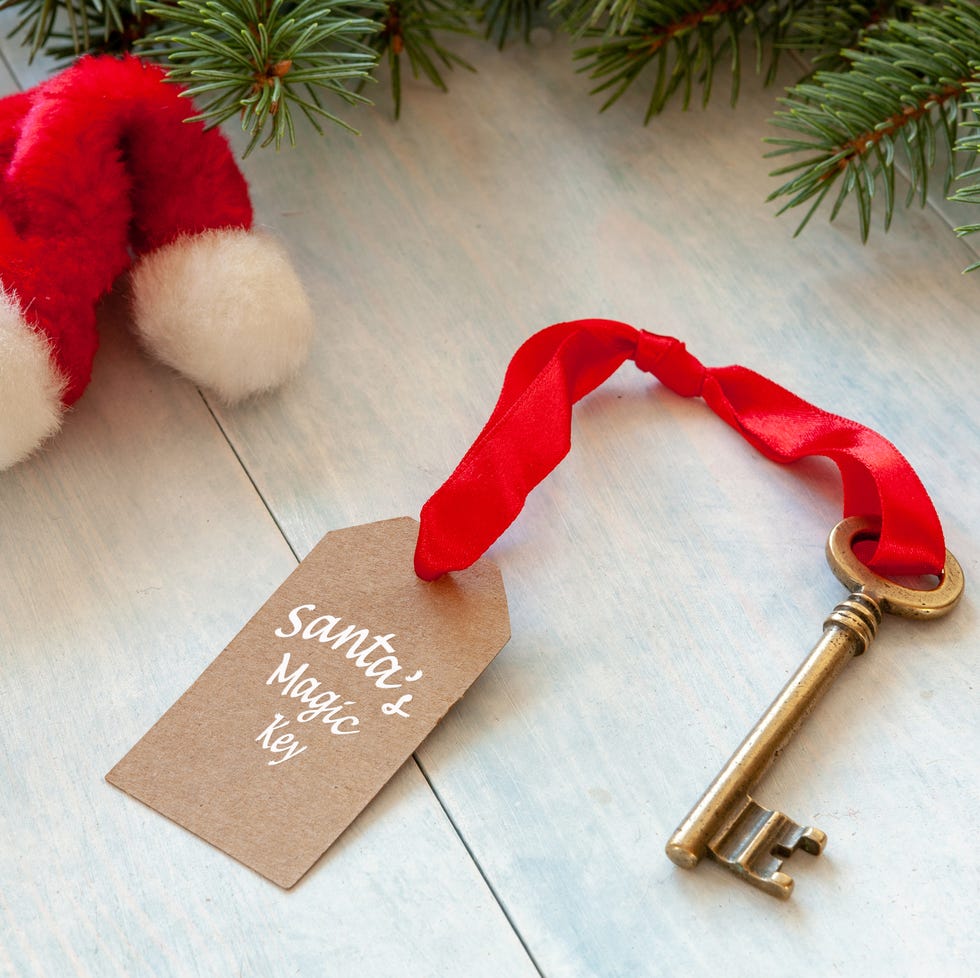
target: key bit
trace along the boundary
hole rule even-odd
[[[813,826],[801,827],[781,812],[764,808],[748,795],[850,659],[863,653],[875,638],[883,612],[914,618],[936,618],[949,612],[957,604],[965,584],[961,568],[949,550],[938,586],[931,590],[912,589],[878,576],[861,563],[852,551],[855,542],[877,538],[878,526],[872,519],[850,517],[834,527],[827,542],[827,558],[835,574],[852,592],[827,618],[822,637],[686,817],[665,847],[669,857],[682,868],[693,868],[707,855],[769,894],[785,899],[792,894],[793,879],[782,870],[782,861],[799,848],[816,856],[823,850],[828,837]]]
[[[773,895],[784,899],[789,897],[795,881],[786,873],[781,871],[783,860],[789,857],[799,848],[813,855],[819,855],[826,843],[827,837],[823,831],[812,826],[802,827],[781,812],[766,809],[746,795],[743,805],[734,807],[730,817],[707,845],[713,858],[747,881]]]

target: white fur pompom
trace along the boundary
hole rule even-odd
[[[63,410],[61,398],[63,380],[49,353],[48,340],[25,323],[16,298],[0,290],[0,469],[4,469],[24,459],[60,427]]]
[[[135,327],[144,344],[155,356],[230,403],[277,386],[297,370],[306,357],[312,337],[312,315],[307,298],[283,247],[272,237],[251,231],[225,229],[184,236],[138,260],[132,275]]]

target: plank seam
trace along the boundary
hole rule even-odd
[[[259,487],[226,430],[203,392],[199,388],[198,393],[201,399],[221,434],[262,504],[298,564],[301,560],[296,550],[285,531]]]
[[[452,816],[417,754],[413,754],[412,758],[432,794],[468,857],[484,883],[507,923],[517,939],[538,976],[546,978],[537,961],[499,894],[480,864],[475,855]],[[281,524],[274,513],[223,425],[202,391],[197,390],[201,399],[242,470],[298,564],[300,559]]]
[[[513,932],[538,976],[545,978],[545,975],[529,946],[502,898],[486,873],[456,822],[418,755],[413,753],[413,759],[421,774],[444,814],[451,827]]]

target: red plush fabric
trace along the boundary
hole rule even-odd
[[[53,358],[67,381],[63,399],[66,406],[78,399],[88,382],[97,345],[95,305],[135,257],[183,235],[211,228],[251,227],[252,213],[247,187],[222,133],[182,121],[194,112],[192,104],[179,96],[180,88],[166,82],[164,70],[132,58],[88,57],[38,87],[0,100],[0,284],[16,295],[27,322],[50,340]]]

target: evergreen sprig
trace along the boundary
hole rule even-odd
[[[552,0],[551,9],[557,16],[561,18],[574,35],[598,30],[606,36],[626,33],[644,0]]]
[[[908,20],[916,7],[931,4],[933,0],[809,0],[798,5],[781,45],[806,55],[816,69],[842,70],[849,64],[844,52],[858,46],[864,37],[880,29],[891,19]]]
[[[904,157],[911,178],[906,204],[926,201],[930,171],[936,163],[936,145],[940,139],[946,148],[945,184],[947,191],[954,174],[956,138],[965,94],[980,81],[976,61],[980,52],[980,9],[974,0],[951,0],[942,8],[918,7],[909,23],[893,19],[863,41],[859,48],[848,52],[849,69],[840,73],[825,71],[791,89],[773,123],[796,134],[791,137],[766,140],[779,148],[768,155],[801,154],[805,157],[773,172],[777,176],[793,175],[770,195],[770,199],[787,198],[778,213],[805,204],[810,206],[795,233],[799,233],[835,185],[838,191],[829,219],[834,220],[848,196],[856,198],[862,241],[868,238],[874,197],[883,196],[884,224],[888,228],[895,208],[895,157]]]
[[[684,107],[689,107],[695,85],[700,86],[702,104],[709,102],[718,61],[728,52],[731,76],[731,103],[737,100],[741,74],[740,40],[747,31],[755,42],[756,70],[771,81],[777,66],[778,43],[787,22],[786,13],[793,0],[636,0],[632,17],[615,32],[601,26],[590,27],[585,33],[596,42],[576,50],[575,57],[588,62],[582,69],[599,81],[592,94],[606,93],[603,109],[610,107],[642,74],[652,72],[653,82],[645,116],[645,123],[662,110],[679,89]],[[767,70],[764,66],[766,49],[772,53]]]
[[[66,60],[84,52],[116,53],[130,50],[136,39],[148,30],[147,18],[137,9],[136,0],[1,0],[0,10],[14,9],[19,11],[20,19],[11,31],[9,36],[21,36],[29,49],[31,61],[42,49],[57,60]]]
[[[972,81],[967,85],[968,99],[962,107],[972,113],[972,117],[962,123],[963,128],[969,131],[960,138],[956,148],[958,152],[967,153],[975,162],[980,159],[980,82]],[[980,203],[980,166],[973,166],[960,173],[958,179],[965,181],[972,181],[957,189],[950,199],[973,205]],[[956,233],[961,236],[977,233],[980,229],[980,224],[972,223],[957,228]],[[980,260],[967,267],[966,271],[973,271],[980,267]],[[974,61],[974,69],[980,74],[980,64]]]
[[[295,139],[294,114],[302,112],[319,132],[324,119],[351,128],[322,103],[330,94],[349,104],[367,101],[360,92],[381,57],[388,63],[396,117],[400,114],[405,57],[413,74],[445,90],[447,69],[469,65],[446,44],[445,36],[481,32],[501,46],[515,34],[528,40],[532,25],[546,14],[578,38],[576,56],[609,107],[636,83],[649,83],[646,122],[675,98],[688,108],[697,90],[706,104],[721,66],[730,67],[732,103],[738,98],[744,40],[755,41],[755,69],[771,82],[781,49],[802,53],[816,70],[788,91],[773,122],[788,134],[768,139],[774,155],[792,160],[772,174],[784,178],[769,198],[780,202],[778,213],[806,205],[797,235],[829,195],[833,221],[849,196],[856,200],[862,241],[869,236],[874,199],[880,197],[887,229],[896,207],[896,164],[905,165],[911,179],[906,203],[925,202],[931,173],[942,172],[947,192],[957,167],[966,167],[952,200],[980,204],[980,0],[337,0],[121,0],[0,0],[0,9],[15,9],[19,16],[13,31],[32,49],[64,60],[86,51],[121,52],[137,46],[141,55],[168,60],[172,77],[183,83],[201,108],[197,118],[214,125],[239,115],[251,148]],[[958,228],[960,234],[980,233],[980,223]]]
[[[341,5],[327,8],[321,0],[178,0],[176,5],[161,5],[153,0],[141,0],[150,15],[166,20],[172,32],[154,35],[144,53],[152,57],[167,57],[171,78],[186,85],[186,95],[196,99],[200,112],[192,118],[215,126],[239,114],[243,131],[251,135],[246,154],[259,144],[280,146],[285,136],[295,143],[294,107],[303,113],[321,134],[320,119],[327,119],[351,130],[348,124],[323,106],[319,93],[327,92],[350,104],[367,100],[348,86],[367,77],[377,58],[365,42],[376,30],[376,24],[365,16],[351,14]],[[361,10],[373,5],[359,4]]]
[[[520,36],[525,42],[529,41],[531,28],[539,12],[547,0],[487,0],[486,4],[477,13],[479,21],[485,25],[485,37],[497,43],[498,48],[502,49],[509,37],[513,34]]]
[[[369,42],[380,58],[387,58],[395,118],[400,116],[402,100],[402,54],[407,56],[413,77],[424,76],[440,90],[447,92],[448,88],[443,76],[443,71],[457,66],[474,70],[468,62],[445,46],[438,34],[444,32],[459,34],[473,34],[470,18],[473,11],[467,4],[446,0],[387,0],[375,17],[378,29]]]

